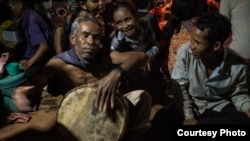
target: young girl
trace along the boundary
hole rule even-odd
[[[125,80],[121,79],[121,86],[123,91],[120,93],[125,93],[132,90],[136,90],[141,89],[145,90],[151,94],[149,95],[155,95],[151,93],[156,90],[151,89],[153,84],[152,81],[152,73],[153,67],[151,66],[158,53],[158,47],[157,43],[155,39],[155,34],[150,24],[147,20],[143,19],[138,19],[136,13],[137,13],[136,9],[132,3],[123,1],[125,2],[120,2],[116,4],[113,10],[113,20],[116,30],[115,34],[112,39],[111,44],[111,53],[110,55],[113,63],[119,65],[119,67],[124,69],[131,64],[138,64],[133,67],[133,73],[128,74],[121,70],[123,69],[117,69],[122,72],[122,74],[125,78]],[[134,130],[129,132],[131,138],[127,138],[124,140],[132,140],[133,134],[138,134],[135,140],[141,140],[138,138],[142,137],[142,132],[148,130],[141,130],[147,128],[147,125],[143,125],[140,127],[134,127]],[[145,58],[142,62],[140,58]],[[125,63],[128,65],[125,67]],[[159,94],[159,88],[158,91]]]
[[[156,65],[156,60],[158,52],[158,44],[155,38],[155,34],[153,29],[148,21],[142,18],[142,19],[137,18],[136,9],[132,3],[126,2],[119,2],[114,8],[113,14],[113,18],[114,24],[116,28],[116,32],[112,39],[111,44],[111,56],[113,63],[120,65],[123,62],[129,62],[133,63],[136,62],[136,58],[139,58],[141,53],[146,54],[148,60],[144,64],[144,66],[138,66],[135,71],[136,74],[130,75],[129,77],[131,81],[128,81],[129,89],[147,89],[149,92],[150,90],[152,79],[158,79],[159,69]]]
[[[111,47],[112,53],[116,53],[120,52],[121,53],[127,51],[141,51],[146,53],[150,59],[155,57],[158,53],[158,47],[157,43],[155,39],[155,34],[151,26],[148,21],[141,19],[137,19],[137,14],[136,16],[137,11],[132,3],[126,2],[120,2],[114,7],[113,16],[114,23],[117,31],[113,38],[111,43]]]

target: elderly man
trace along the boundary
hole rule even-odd
[[[65,94],[70,90],[76,87],[84,84],[87,85],[97,85],[97,96],[95,101],[95,105],[99,112],[107,111],[107,110],[115,108],[114,96],[118,95],[120,80],[136,66],[145,64],[147,59],[145,53],[136,53],[126,61],[119,65],[112,64],[109,53],[103,51],[100,47],[101,31],[101,27],[96,18],[91,15],[87,15],[83,17],[80,16],[75,19],[71,28],[70,40],[74,47],[68,51],[55,56],[51,59],[49,61],[41,71],[31,82],[31,86],[21,86],[17,88],[13,96],[18,109],[22,111],[28,111],[32,109],[32,102],[39,97],[43,87],[47,85],[50,93],[56,95],[61,94]],[[131,138],[136,139],[136,132],[146,128],[149,121],[151,105],[151,97],[145,90],[135,90],[123,95],[125,102],[129,103],[127,109],[129,111],[129,115],[128,138],[132,140]],[[32,101],[26,97],[31,97]]]

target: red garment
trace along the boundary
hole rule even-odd
[[[149,10],[149,13],[153,15],[156,15],[158,18],[158,25],[161,30],[163,30],[163,28],[166,24],[168,19],[165,18],[167,17],[166,14],[169,14],[170,16],[170,10],[172,3],[167,3],[169,4],[163,4],[159,6],[154,7],[154,8]]]
[[[174,33],[172,37],[171,38],[169,48],[168,61],[167,59],[166,64],[168,67],[169,74],[171,74],[175,64],[177,60],[177,52],[179,48],[180,48],[182,44],[190,40],[190,31],[192,26],[192,22],[188,20],[189,21],[186,21],[182,22],[181,28],[179,32],[175,34]]]

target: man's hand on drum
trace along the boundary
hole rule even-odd
[[[97,95],[95,103],[95,107],[98,108],[98,111],[101,112],[105,111],[109,109],[113,109],[115,106],[115,96],[118,92],[117,90],[121,74],[115,70],[112,70],[108,75],[97,81],[93,83],[87,85],[90,86],[97,86]]]
[[[12,96],[14,103],[19,111],[23,112],[27,112],[32,111],[32,108],[30,104],[30,100],[28,98],[28,94],[31,92],[29,91],[35,87],[33,86],[20,86],[18,87],[17,87]]]

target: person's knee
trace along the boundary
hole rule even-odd
[[[147,91],[143,90],[137,90],[133,91],[125,95],[125,96],[134,106],[139,104],[140,106],[141,104],[148,105],[147,108],[148,106],[151,107],[152,103],[152,99],[150,94]]]

